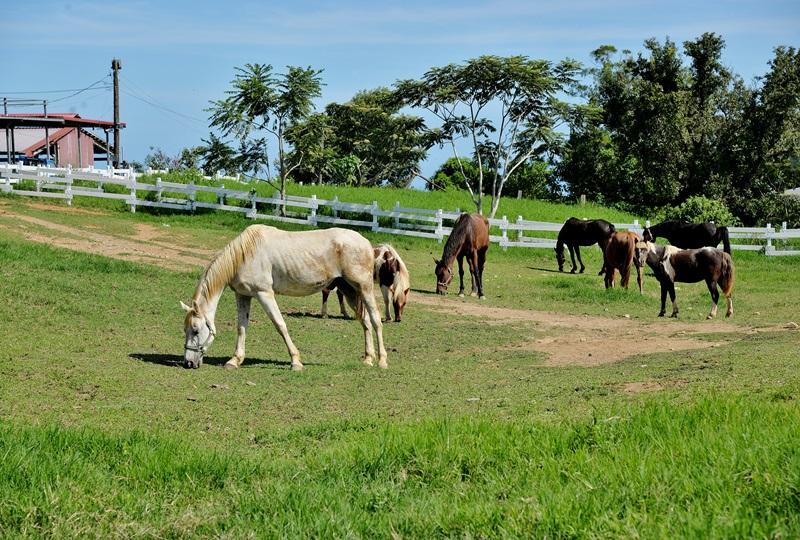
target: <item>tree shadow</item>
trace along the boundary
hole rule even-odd
[[[154,353],[130,353],[129,358],[140,361],[170,367],[183,367],[183,361],[184,359],[182,355]],[[287,360],[262,359],[258,358],[246,357],[244,363],[241,367],[247,367],[259,365],[291,366],[291,362]],[[203,358],[203,363],[215,366],[222,366],[231,358],[220,356],[207,356]],[[304,365],[319,365],[319,364],[311,362],[303,362]]]

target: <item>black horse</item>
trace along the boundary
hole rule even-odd
[[[571,217],[564,224],[559,233],[555,250],[559,271],[563,271],[565,259],[564,250],[564,244],[569,249],[572,265],[571,273],[575,273],[577,268],[575,258],[575,254],[581,266],[580,273],[584,273],[585,267],[581,259],[579,247],[599,244],[603,252],[611,234],[615,233],[615,226],[609,222],[601,219],[593,220],[584,220]],[[606,269],[604,264],[598,275],[602,275]]]
[[[675,220],[668,220],[644,229],[643,234],[643,240],[647,242],[654,242],[657,237],[664,237],[673,245],[682,249],[696,249],[704,247],[716,247],[722,242],[724,252],[731,254],[728,228],[723,226],[718,227],[711,223],[693,223]]]

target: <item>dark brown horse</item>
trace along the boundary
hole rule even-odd
[[[635,256],[636,244],[642,240],[635,232],[627,231],[625,232],[616,232],[610,235],[604,250],[605,284],[606,289],[613,288],[615,284],[615,273],[617,269],[621,272],[621,286],[627,290],[631,271],[631,265],[636,266],[637,276],[637,282],[641,294],[643,289],[643,281],[642,270]]]
[[[459,269],[460,285],[459,296],[464,296],[463,265],[463,258],[467,257],[472,283],[472,289],[471,296],[478,295],[481,299],[485,298],[482,278],[486,255],[489,245],[489,227],[488,220],[480,214],[470,214],[464,213],[458,218],[444,247],[442,260],[434,260],[436,264],[435,271],[437,282],[436,293],[445,295],[453,276],[453,262],[457,257]]]
[[[672,317],[677,317],[679,311],[675,298],[675,282],[693,283],[705,280],[712,298],[712,308],[706,319],[711,319],[716,316],[719,297],[718,284],[727,300],[727,318],[733,315],[732,293],[735,277],[734,267],[731,256],[722,250],[709,247],[697,249],[681,250],[673,246],[659,246],[650,242],[639,242],[636,246],[636,254],[640,265],[647,264],[653,271],[661,286],[661,304],[660,317],[665,315],[666,296],[669,295],[673,305]]]
[[[559,233],[555,250],[559,271],[563,271],[565,259],[564,250],[564,244],[569,249],[572,265],[571,273],[575,273],[577,268],[575,258],[576,254],[581,267],[580,273],[584,272],[585,268],[580,255],[580,246],[590,246],[598,243],[604,252],[608,237],[616,231],[614,225],[603,219],[591,220],[583,220],[571,216],[564,224]],[[605,269],[605,265],[600,271],[598,275],[602,275]]]

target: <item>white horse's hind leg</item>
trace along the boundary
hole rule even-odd
[[[390,310],[390,294],[389,287],[385,286],[386,285],[381,285],[381,290],[384,302],[386,319],[388,321],[392,321]]]
[[[364,303],[364,308],[369,317],[369,321],[375,330],[378,343],[378,366],[384,369],[388,367],[387,360],[387,355],[383,341],[382,330],[382,324],[373,294],[364,294],[362,299]],[[371,335],[369,341],[369,350],[371,348],[374,356],[374,350],[372,346]]]
[[[728,296],[726,297],[727,303],[727,308],[726,317],[731,317],[733,313],[733,307],[732,296]]]
[[[243,363],[245,356],[245,349],[246,331],[249,321],[249,314],[251,302],[251,297],[241,295],[236,293],[237,313],[237,338],[235,350],[233,357],[225,364],[225,368],[238,368]]]
[[[298,350],[293,343],[290,337],[284,320],[281,314],[273,293],[274,292],[261,292],[257,293],[257,298],[284,340],[291,358],[291,369],[298,372],[304,368],[300,360],[300,355]]]
[[[369,315],[365,305],[363,306],[361,311],[361,323],[364,331],[365,347],[365,352],[363,360],[364,365],[374,366],[375,351],[372,336],[372,327]]]

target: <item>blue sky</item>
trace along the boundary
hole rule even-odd
[[[437,1],[375,2],[344,0],[333,2],[223,2],[138,0],[129,2],[89,1],[53,2],[37,1],[35,9],[20,1],[4,7],[0,27],[0,97],[60,99],[49,106],[52,112],[75,111],[85,117],[112,119],[112,95],[101,81],[95,89],[70,97],[71,92],[43,92],[84,88],[108,75],[112,56],[121,58],[121,116],[128,126],[123,132],[124,158],[141,161],[153,145],[175,155],[182,147],[197,145],[208,132],[205,109],[210,99],[222,98],[236,67],[248,62],[270,63],[280,69],[289,64],[323,69],[324,88],[320,106],[332,101],[346,101],[359,90],[391,85],[396,79],[418,77],[428,68],[485,54],[509,55],[520,54],[553,60],[571,57],[588,64],[590,51],[605,43],[638,51],[647,37],[670,38],[680,44],[709,30],[723,36],[727,43],[723,63],[749,81],[765,73],[775,45],[800,46],[800,4],[797,0],[644,2],[627,0],[539,2],[509,1]],[[423,170],[430,173],[448,154],[434,150]]]

